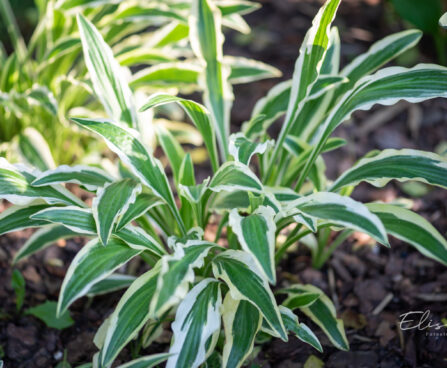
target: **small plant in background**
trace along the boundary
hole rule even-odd
[[[382,245],[389,246],[388,234],[405,241],[428,257],[447,265],[447,241],[424,218],[397,203],[361,203],[348,197],[359,182],[367,182],[379,187],[392,180],[414,180],[441,187],[447,187],[447,161],[437,154],[408,149],[374,152],[361,159],[332,183],[326,179],[323,154],[345,145],[345,140],[330,137],[334,130],[356,110],[367,110],[375,104],[390,105],[402,100],[417,102],[436,97],[447,97],[447,69],[436,65],[421,64],[409,69],[399,67],[379,68],[417,43],[421,35],[419,31],[400,32],[378,42],[340,71],[340,43],[337,30],[332,24],[341,0],[328,0],[319,11],[301,46],[293,78],[276,86],[255,106],[251,120],[244,125],[241,132],[230,135],[230,111],[233,97],[231,81],[237,70],[222,51],[223,37],[221,28],[228,10],[212,0],[193,0],[188,20],[189,37],[195,56],[194,71],[198,89],[203,91],[204,105],[166,93],[153,94],[138,111],[160,110],[166,104],[177,104],[183,109],[202,136],[208,152],[213,172],[211,177],[198,184],[192,157],[167,130],[157,129],[157,137],[173,173],[172,187],[160,162],[146,145],[133,95],[112,52],[93,25],[79,14],[78,21],[86,64],[96,92],[111,119],[71,118],[80,126],[102,137],[122,163],[121,178],[101,169],[86,166],[64,167],[42,172],[0,160],[0,196],[14,204],[1,214],[0,234],[29,227],[40,227],[14,257],[17,262],[60,239],[82,235],[91,239],[74,258],[64,278],[56,311],[62,315],[74,301],[85,295],[94,295],[122,288],[126,290],[114,311],[98,330],[94,341],[100,351],[94,356],[93,366],[109,367],[123,348],[136,337],[138,347],[148,347],[161,328],[171,321],[172,342],[168,353],[139,358],[121,367],[152,366],[167,359],[167,367],[198,367],[211,360],[224,367],[240,367],[249,357],[257,337],[277,337],[287,341],[289,333],[320,351],[322,346],[310,328],[299,320],[296,311],[305,315],[322,329],[334,346],[344,351],[349,348],[342,321],[337,318],[335,307],[323,291],[312,285],[277,285],[276,266],[292,245],[300,241],[310,246],[315,267],[321,267],[336,247],[354,231],[363,232]],[[116,272],[135,257],[141,257],[150,269],[136,278]],[[61,183],[76,183],[94,194],[91,207],[69,192]],[[260,67],[254,63],[252,68],[239,69],[238,79],[250,78]],[[268,128],[284,117],[275,141],[268,135]],[[273,290],[287,297],[281,304],[277,303]],[[177,69],[175,79],[191,75],[192,67],[183,74]],[[233,1],[232,6],[251,6],[246,1]]]
[[[38,23],[28,43],[24,41],[8,1],[4,0],[0,5],[0,16],[6,26],[14,51],[8,56],[0,42],[0,139],[0,154],[14,160],[17,150],[23,159],[41,170],[53,169],[55,165],[51,158],[50,150],[58,163],[68,163],[86,159],[84,152],[94,152],[93,142],[69,123],[67,117],[72,115],[95,116],[102,114],[100,105],[92,96],[92,86],[87,78],[84,64],[80,62],[81,42],[74,15],[81,12],[96,25],[108,44],[112,45],[111,53],[115,55],[122,68],[138,67],[141,71],[133,78],[129,69],[120,76],[122,81],[129,81],[137,100],[144,100],[146,92],[164,89],[174,93],[183,89],[191,91],[197,88],[198,68],[191,59],[192,53],[187,46],[189,2],[155,1],[150,2],[125,0],[121,2],[99,1],[80,1],[61,0],[35,1],[38,12]],[[221,9],[225,13],[224,24],[245,33],[249,30],[241,15],[256,9],[259,5],[252,3],[238,3],[234,6],[221,4]],[[180,123],[170,124],[166,127],[182,138],[183,142],[201,144],[200,136]],[[261,63],[255,63],[258,74],[249,76],[248,80],[277,75],[276,70]],[[233,58],[234,69],[233,73],[234,83],[244,72],[248,60],[241,58]],[[114,112],[101,96],[104,92],[97,92],[98,83],[92,78],[93,88],[108,115]],[[151,114],[145,114],[144,119],[148,126]],[[153,25],[153,32],[144,30]],[[51,142],[51,148],[46,144],[45,140]],[[158,119],[158,123],[163,124],[164,120]],[[179,62],[180,58],[189,62]],[[78,145],[70,144],[74,140]]]

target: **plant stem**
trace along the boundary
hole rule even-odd
[[[350,229],[345,229],[345,230],[341,232],[338,236],[331,244],[326,250],[321,253],[318,259],[313,262],[313,267],[320,269],[326,262],[336,249],[351,235],[354,231]]]
[[[275,256],[275,260],[276,264],[278,264],[284,254],[290,246],[303,237],[311,233],[311,231],[309,230],[303,230],[303,231],[299,233],[292,237],[289,237],[286,242],[281,245],[277,251]]]

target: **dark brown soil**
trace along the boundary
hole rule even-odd
[[[447,317],[447,268],[422,256],[409,246],[393,239],[391,249],[368,245],[368,238],[356,235],[339,248],[326,266],[320,271],[311,268],[309,255],[305,249],[294,250],[280,266],[279,273],[280,286],[297,282],[310,283],[322,288],[335,302],[339,316],[344,319],[351,348],[350,352],[341,352],[333,348],[325,337],[315,329],[324,347],[324,353],[320,354],[291,336],[288,343],[277,340],[264,345],[253,363],[253,367],[302,367],[311,354],[324,361],[327,368],[348,368],[447,367],[447,329],[436,331],[432,329],[403,331],[399,327],[400,315],[412,311],[430,311],[433,324]],[[96,349],[92,341],[97,328],[112,311],[120,296],[120,292],[91,300],[84,298],[73,305],[71,312],[75,325],[62,331],[48,328],[36,318],[15,312],[14,294],[10,286],[11,272],[10,259],[32,232],[24,231],[0,237],[0,351],[7,367],[55,367],[66,349],[69,362],[75,365],[90,361]],[[349,144],[341,150],[326,157],[329,177],[333,178],[370,150],[407,147],[432,151],[447,138],[447,103],[441,100],[434,100],[414,107],[401,103],[398,108],[375,108],[370,112],[357,113],[350,123],[337,130],[336,134],[348,140]],[[284,72],[284,78],[290,78],[301,41],[318,7],[318,0],[263,0],[264,9],[247,17],[248,22],[253,28],[253,36],[242,37],[230,32],[226,53],[253,57],[272,64]],[[402,23],[386,21],[384,1],[376,0],[343,0],[337,22],[343,41],[342,53],[344,63],[359,53],[365,51],[372,42],[388,34],[402,29]],[[54,246],[18,265],[26,280],[26,295],[24,309],[49,300],[56,300],[66,269],[83,242],[79,239]],[[414,208],[438,228],[445,235],[447,231],[447,192],[435,189],[415,200]],[[233,112],[233,121],[238,125],[249,118],[251,108],[277,81],[265,81],[254,84],[238,86],[235,91],[236,102]],[[363,201],[409,197],[402,185],[392,184],[381,190],[363,184],[354,192],[354,197]],[[430,39],[426,38],[414,61],[435,62]],[[143,353],[149,353],[167,350],[169,337],[164,335]],[[124,360],[131,358],[131,345],[119,357]],[[306,318],[299,316],[302,320],[314,327]]]

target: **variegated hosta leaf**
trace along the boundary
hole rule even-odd
[[[227,368],[237,368],[241,367],[245,360],[249,355],[253,349],[255,337],[261,326],[262,318],[257,308],[247,301],[239,299],[232,299],[231,293],[227,293],[224,300],[222,311],[222,316],[225,332],[225,343],[223,351],[223,362],[222,367]]]
[[[422,35],[422,32],[418,30],[406,30],[386,37],[372,45],[370,49],[366,53],[362,54],[356,58],[341,71],[341,74],[349,79],[349,82],[341,87],[339,93],[346,91],[353,87],[360,78],[376,70],[418,43]]]
[[[198,78],[202,69],[199,65],[189,62],[172,62],[168,63],[158,64],[142,70],[135,74],[130,84],[132,88],[136,89],[139,87],[147,87],[152,89],[173,88],[177,88],[186,92],[197,90]]]
[[[16,254],[13,260],[13,264],[15,264],[21,260],[53,244],[59,240],[68,238],[76,236],[78,234],[64,226],[58,225],[54,225],[52,226],[46,226],[40,229],[33,234],[25,243]]]
[[[218,160],[215,133],[209,114],[205,107],[193,101],[166,94],[153,94],[146,103],[139,111],[142,111],[169,103],[173,103],[174,102],[178,104],[182,107],[201,134],[203,138],[209,154],[211,163],[214,171],[218,170]]]
[[[283,320],[285,326],[287,330],[295,334],[296,337],[302,341],[309,344],[320,352],[324,351],[318,339],[309,327],[302,323],[299,323],[298,318],[291,310],[283,306],[280,306],[281,316]]]
[[[252,113],[252,120],[247,124],[243,126],[243,131],[246,136],[250,138],[263,134],[266,129],[277,119],[287,111],[288,103],[290,96],[292,81],[288,80],[280,83],[270,89],[266,96],[259,100],[258,101],[255,106]],[[257,116],[261,116],[263,117],[257,121],[253,120]],[[256,124],[252,123],[256,122]]]
[[[384,226],[378,217],[369,211],[365,205],[350,198],[345,196],[341,196],[334,193],[318,192],[298,199],[290,203],[285,211],[290,216],[296,213],[301,213],[327,222],[331,224],[337,225],[357,230],[365,233],[369,235],[380,243],[389,246],[388,240]]]
[[[191,186],[187,186],[180,184],[179,187],[179,194],[183,197],[187,199],[191,204],[198,204],[201,200],[206,192],[208,188],[209,177],[200,184],[195,185]]]
[[[252,113],[252,119],[257,116],[263,116],[263,118],[255,124],[251,122],[243,127],[244,132],[247,137],[252,137],[264,133],[269,126],[282,115],[286,113],[291,93],[292,85],[292,81],[290,80],[278,84],[270,90],[266,96],[258,101],[255,106]],[[320,75],[313,85],[306,100],[308,105],[315,100],[321,102],[318,98],[323,95],[339,86],[348,80],[344,77],[329,75]],[[294,131],[296,123],[294,121],[291,132],[295,135]]]
[[[112,177],[102,170],[96,167],[79,165],[73,166],[61,165],[55,169],[46,171],[38,175],[32,183],[32,186],[43,186],[62,183],[74,183],[82,185],[90,190],[94,190],[98,187],[102,187],[107,183],[114,181]]]
[[[339,32],[337,26],[332,26],[330,31],[329,40],[329,46],[323,61],[323,64],[320,71],[321,75],[339,74],[340,60],[340,54],[341,42]]]
[[[133,276],[116,273],[114,273],[94,284],[88,291],[86,295],[91,297],[94,296],[106,294],[112,292],[123,289],[127,289],[132,283],[136,278]]]
[[[419,252],[428,257],[447,265],[447,241],[430,223],[421,216],[409,210],[402,207],[381,203],[371,203],[366,205],[369,210],[378,216],[383,223],[387,232],[391,235],[414,246]]]
[[[86,206],[83,202],[63,187],[58,185],[39,187],[34,187],[30,184],[36,179],[36,173],[22,166],[16,165],[12,165],[5,159],[0,157],[0,198],[5,199],[14,204],[22,205],[27,204],[36,199],[41,199],[51,204],[64,204]]]
[[[60,224],[79,234],[92,235],[96,235],[96,224],[92,213],[90,209],[82,208],[74,206],[67,206],[65,207],[51,207],[40,211],[31,216],[31,219],[36,220],[43,220],[48,222],[46,223],[51,223]]]
[[[119,231],[113,234],[125,242],[129,246],[134,249],[145,251],[149,251],[158,257],[163,256],[166,252],[161,244],[151,236],[145,232],[141,227],[135,227],[131,225],[128,225]]]
[[[158,125],[156,131],[157,129],[157,134],[158,140],[165,154],[169,161],[174,177],[175,182],[178,183],[179,182],[180,170],[185,153],[182,147],[168,130],[162,126]]]
[[[54,116],[57,116],[58,108],[57,102],[52,92],[47,88],[49,87],[43,86],[35,85],[30,91],[26,93],[27,100],[33,104],[38,105],[42,107]]]
[[[135,202],[136,197],[142,190],[141,185],[131,179],[125,179],[118,181],[116,181],[98,190],[97,195],[93,200],[92,205],[92,210],[96,225],[98,235],[103,245],[106,245],[112,233],[113,227],[119,216],[126,212],[129,207],[129,205]]]
[[[152,208],[163,204],[163,202],[159,200],[159,198],[151,194],[145,193],[141,193],[137,195],[135,201],[131,203],[125,213],[123,213],[116,226],[116,231],[120,230],[131,222],[144,214]]]
[[[139,331],[149,319],[149,304],[155,292],[159,267],[158,265],[152,269],[136,279],[123,295],[111,316],[109,324],[99,358],[102,366],[107,367],[111,364],[123,347],[136,336]]]
[[[193,0],[191,6],[191,14],[189,18],[190,34],[190,40],[192,48],[194,52],[202,64],[204,71],[200,77],[200,83],[204,90],[204,97],[205,105],[209,108],[220,145],[222,159],[225,160],[228,155],[228,144],[230,111],[233,98],[231,86],[228,80],[230,73],[230,68],[224,65],[223,60],[223,52],[222,50],[224,39],[221,28],[222,17],[219,9],[215,6],[214,2],[207,0]]]
[[[57,312],[59,315],[65,311],[71,303],[88,292],[92,285],[108,276],[114,271],[126,263],[141,252],[141,250],[136,250],[129,247],[123,242],[117,239],[110,240],[107,247],[103,246],[99,239],[93,239],[82,248],[77,254],[70,265],[63,282],[59,296]]]
[[[109,46],[105,43],[101,35],[95,27],[85,18],[79,13],[77,18],[83,49],[85,62],[91,78],[95,92],[109,115],[116,122],[123,122],[132,127],[137,128],[137,116],[132,94],[127,82],[122,68],[114,58],[113,53]]]
[[[273,146],[273,141],[267,141],[262,143],[258,143],[253,141],[249,139],[242,133],[238,133],[230,136],[229,149],[229,154],[233,156],[235,160],[242,163],[242,164],[249,165],[250,162],[253,155],[258,154],[264,154],[270,146]]]
[[[60,224],[77,233],[87,235],[96,235],[96,224],[91,210],[68,205],[67,207],[54,207],[45,209],[31,216],[32,219],[44,220],[50,223]],[[161,245],[141,228],[128,225],[113,234],[122,240],[132,248],[141,251],[148,251],[159,257],[166,253]]]
[[[15,231],[21,230],[26,228],[30,228],[42,226],[49,224],[44,220],[33,219],[29,217],[42,210],[51,207],[47,204],[37,204],[33,205],[20,206],[16,205],[12,206],[5,210],[0,214],[0,235],[10,232]]]
[[[169,353],[158,353],[160,354],[155,354],[142,357],[121,365],[117,367],[119,368],[150,368],[154,367],[168,359],[170,355]]]
[[[268,78],[281,77],[281,72],[277,69],[271,66],[261,62],[241,57],[228,56],[224,56],[223,59],[224,64],[229,66],[231,68],[231,72],[229,78],[229,82],[233,84],[248,83]]]
[[[283,140],[287,135],[296,116],[300,111],[302,107],[302,103],[309,94],[320,73],[321,67],[329,45],[330,28],[331,24],[334,19],[341,0],[327,0],[314,19],[311,27],[307,33],[300,49],[300,54],[296,62],[295,67],[290,98],[284,125],[281,130],[277,148],[279,150]]]
[[[307,307],[311,305],[320,297],[321,293],[313,292],[304,292],[299,294],[295,294],[293,287],[289,288],[283,289],[278,292],[282,293],[286,293],[284,294],[290,293],[286,300],[282,303],[284,306],[293,310],[297,308]]]
[[[445,14],[440,18],[439,23],[441,27],[446,28],[447,28],[447,13],[443,13]]]
[[[173,333],[173,343],[169,351],[171,355],[168,360],[166,368],[181,368],[185,367],[196,368],[200,366],[206,359],[208,353],[214,350],[213,342],[215,344],[213,337],[216,331],[220,331],[221,323],[220,309],[222,304],[220,286],[220,282],[211,278],[207,278],[198,283],[186,296],[177,309],[175,321],[171,325]]]
[[[48,170],[53,168],[56,166],[49,147],[48,144],[40,133],[35,129],[31,127],[27,127],[19,137],[19,150],[21,154],[24,158],[30,165],[39,169],[40,170]]]
[[[157,283],[157,288],[151,303],[150,314],[159,316],[183,299],[188,292],[190,283],[194,282],[195,277],[194,268],[199,268],[203,266],[204,260],[212,248],[218,246],[216,244],[204,241],[192,241],[187,241],[184,246],[177,244],[174,254],[164,256],[161,261],[161,268]]]
[[[401,100],[406,100],[410,102],[418,102],[438,97],[447,97],[447,68],[439,66],[427,64],[421,64],[409,69],[398,67],[392,67],[383,69],[373,75],[367,76],[359,80],[354,88],[346,93],[340,101],[331,111],[331,112],[320,127],[315,140],[317,142],[311,156],[302,172],[301,176],[298,182],[299,186],[302,184],[308,173],[311,166],[320,152],[326,141],[333,131],[356,110],[369,110],[374,104],[391,105]]]
[[[274,258],[275,248],[275,233],[276,229],[275,218],[275,211],[270,207],[260,206],[251,214],[245,217],[240,216],[236,210],[230,211],[229,224],[236,235],[243,250],[251,254],[263,275],[274,285],[276,281],[275,262]]]
[[[298,295],[304,293],[319,293],[320,297],[308,307],[300,307],[299,309],[323,330],[334,346],[341,350],[349,350],[349,344],[345,334],[343,322],[342,320],[336,318],[336,310],[331,300],[319,289],[312,285],[301,285],[297,284],[290,287],[289,290],[289,298],[293,295]]]
[[[238,13],[236,14],[244,15],[252,12],[260,8],[260,4],[255,2],[243,0],[227,0],[225,1],[216,1],[216,4],[224,17],[233,14]]]
[[[255,174],[251,171],[249,167],[238,162],[227,162],[220,167],[213,177],[209,185],[209,189],[216,192],[223,191],[239,191],[237,190],[248,191],[258,193],[262,192],[262,184]]]
[[[261,313],[277,336],[287,342],[287,335],[275,300],[267,281],[260,272],[251,255],[242,251],[229,250],[222,253],[214,259],[212,264],[214,276],[225,281],[229,288],[233,298],[245,300],[253,304]]]
[[[387,149],[372,157],[363,158],[350,169],[343,173],[334,183],[331,188],[331,191],[336,191],[347,185],[355,185],[362,181],[365,181],[379,187],[386,185],[391,180],[395,179],[400,181],[415,180],[430,184],[447,188],[447,160],[443,157],[433,153],[409,149],[396,150],[392,149]]]
[[[72,118],[76,123],[102,136],[106,141],[110,149],[116,153],[122,161],[132,168],[134,174],[157,195],[165,201],[178,221],[179,226],[183,226],[167,177],[162,167],[161,163],[150,154],[145,147],[134,135],[131,131],[116,125],[106,120],[99,120]]]

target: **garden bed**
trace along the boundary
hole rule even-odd
[[[355,234],[336,251],[330,261],[320,270],[313,270],[308,252],[304,249],[292,250],[278,270],[278,288],[297,282],[309,283],[321,288],[334,301],[339,315],[344,320],[351,349],[347,352],[337,351],[322,333],[316,332],[324,348],[322,355],[290,335],[288,344],[276,339],[264,345],[251,363],[255,367],[302,367],[311,354],[324,362],[327,368],[372,367],[390,368],[399,367],[447,367],[447,328],[444,336],[435,336],[426,330],[402,331],[399,326],[400,315],[412,311],[429,311],[434,324],[447,317],[447,269],[434,261],[425,258],[408,245],[392,239],[391,249],[369,244],[371,238]],[[0,237],[0,342],[6,367],[55,367],[61,360],[65,351],[69,362],[75,366],[90,361],[97,350],[93,343],[93,338],[102,321],[112,312],[122,293],[118,292],[92,299],[82,298],[69,309],[75,325],[61,331],[49,328],[34,317],[17,312],[11,286],[11,271],[10,260],[32,233],[28,230]],[[434,100],[416,106],[403,103],[388,108],[380,107],[368,112],[356,113],[351,122],[336,131],[336,135],[347,139],[349,144],[342,149],[325,156],[329,177],[334,178],[353,164],[357,158],[376,148],[413,148],[434,151],[439,144],[447,140],[446,118],[447,108],[445,101]],[[290,78],[301,41],[319,4],[314,1],[262,1],[264,8],[246,18],[254,31],[248,40],[230,33],[226,53],[237,55],[247,55],[271,64],[283,71],[283,79]],[[26,295],[23,310],[49,300],[56,301],[67,267],[85,240],[78,239],[61,242],[19,264],[18,268],[26,279]],[[344,0],[336,25],[347,31],[342,32],[342,54],[345,61],[365,50],[373,42],[390,33],[401,29],[399,25],[386,23],[383,14],[384,4],[378,0],[352,1]],[[415,191],[421,195],[415,202],[414,209],[425,217],[444,235],[447,231],[447,192],[435,189],[426,192],[424,187],[413,187],[391,184],[380,190],[363,183],[358,187],[353,197],[362,201],[381,200],[388,201]],[[248,119],[254,103],[278,81],[268,80],[254,84],[238,86],[235,90],[237,104],[233,107],[234,121],[239,124]],[[170,340],[169,332],[165,332],[144,352],[148,354],[167,350]],[[422,53],[416,56],[422,62],[435,62],[429,39],[423,39]],[[132,355],[132,343],[120,355],[115,364],[127,361]],[[128,266],[139,270],[143,265],[136,260]],[[205,177],[210,174],[205,166],[198,176]],[[312,326],[312,321],[302,320]]]

